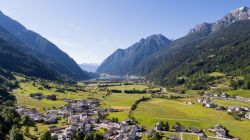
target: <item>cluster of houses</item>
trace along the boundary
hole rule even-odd
[[[227,112],[230,113],[237,113],[238,116],[242,118],[250,119],[249,107],[248,109],[248,107],[240,106],[230,106],[229,108],[228,106]]]
[[[69,123],[68,124],[70,125],[64,126],[59,126],[61,127],[53,126],[49,127],[49,130],[51,134],[54,139],[63,140],[65,140],[72,139],[78,131],[85,133],[90,131],[93,130],[94,125],[96,121],[96,119],[90,118],[92,117],[85,115],[87,114],[73,115],[70,113],[71,114],[68,118]]]
[[[204,132],[199,130],[198,128],[194,127],[187,127],[183,126],[178,123],[173,126],[174,132],[180,132],[191,133],[195,134],[199,136],[199,140],[207,140],[207,136]],[[153,136],[158,130],[158,132],[167,131],[163,129],[165,128],[164,127],[163,122],[159,122],[155,124],[155,129],[153,130],[148,131],[147,134],[149,136]],[[172,140],[178,140],[179,138],[175,135],[171,135],[169,139]]]
[[[225,92],[220,93],[216,94],[212,94],[207,91],[205,91],[203,95],[205,97],[222,98],[220,99],[230,99],[240,101],[246,102],[250,102],[250,98],[243,97],[239,96],[231,96],[229,95]]]
[[[244,106],[232,106],[226,107],[217,105],[213,103],[211,98],[209,97],[205,97],[197,99],[198,102],[203,104],[203,106],[209,108],[213,108],[217,110],[222,110],[227,112],[228,113],[232,113],[236,114],[240,117],[243,118],[250,119],[250,117],[249,108]]]
[[[208,97],[205,97],[197,99],[198,103],[202,103],[204,107],[211,108],[215,108],[216,106],[212,101],[212,99]]]
[[[229,138],[229,135],[227,131],[222,125],[218,124],[217,124],[213,127],[215,128],[209,129],[210,131],[215,133],[216,137],[225,138]]]
[[[198,135],[199,139],[200,140],[207,140],[207,136],[204,132],[199,130],[198,128],[194,127],[187,127],[183,126],[178,123],[174,125],[173,128],[175,132],[179,132],[192,133]],[[222,125],[218,124],[216,124],[213,128],[209,129],[208,130],[216,134],[214,135],[219,138],[228,138],[230,137],[227,130]],[[146,133],[150,136],[153,136],[157,131],[160,132],[164,131],[163,130],[163,124],[162,122],[158,122],[157,124],[156,122],[155,129],[153,130],[151,130]],[[174,135],[171,135],[170,138],[172,140],[178,140],[178,137]]]
[[[43,123],[43,122],[48,124],[52,124],[57,123],[58,115],[62,115],[64,114],[63,110],[59,109],[57,110],[48,110],[43,114],[39,113],[36,109],[30,109],[24,106],[17,106],[16,110],[18,113],[22,118],[26,116],[28,116],[30,120],[38,123]]]
[[[54,124],[58,122],[58,118],[62,117],[68,120],[66,125],[60,126],[50,125],[48,129],[54,139],[63,140],[67,140],[73,138],[77,132],[87,133],[87,132],[96,130],[101,129],[106,129],[106,133],[103,135],[108,139],[118,140],[135,139],[140,139],[142,132],[142,127],[138,126],[130,119],[124,121],[120,123],[116,122],[112,122],[109,120],[103,119],[99,119],[95,116],[102,115],[106,115],[109,111],[108,109],[104,109],[98,108],[100,101],[97,99],[89,99],[87,100],[67,100],[68,104],[63,107],[59,109],[49,110],[45,111],[43,114],[39,113],[36,109],[30,109],[24,106],[17,106],[16,110],[20,116],[25,117],[23,116],[28,116],[30,120],[39,123],[43,123]],[[119,111],[117,110],[110,110],[113,111]]]
[[[127,119],[129,120],[122,121],[121,123],[117,123],[111,122],[107,120],[100,121],[102,122],[98,124],[96,124],[97,128],[103,128],[107,130],[107,131],[104,135],[105,138],[115,140],[135,140],[140,138],[142,134],[143,130],[143,128],[141,126],[135,125],[131,119]]]
[[[173,128],[175,131],[176,132],[183,132],[196,133],[197,134],[201,132],[198,128],[194,127],[186,127],[179,124],[175,124],[173,127]],[[158,123],[157,122],[155,129],[156,130],[158,131],[162,129],[162,124]]]
[[[71,139],[76,133],[78,131],[85,133],[95,130],[104,129],[107,131],[104,135],[105,138],[115,140],[135,140],[140,138],[142,133],[143,128],[136,125],[131,125],[131,120],[127,120],[122,122],[123,123],[112,122],[108,120],[98,120],[89,116],[82,114],[79,115],[73,115],[69,117],[69,121],[71,121],[69,126],[65,128],[63,127],[50,127],[49,130],[54,138],[60,140]]]
[[[231,96],[229,95],[228,94],[224,92],[216,94],[212,94],[207,91],[205,91],[203,95],[205,97],[217,97],[224,98],[228,98]]]
[[[30,120],[37,122],[42,122],[44,121],[44,117],[40,114],[39,113],[36,109],[31,109],[27,108],[24,106],[17,106],[16,109],[17,113],[22,117],[28,116]]]

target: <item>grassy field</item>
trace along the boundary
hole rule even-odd
[[[35,108],[39,111],[44,111],[44,109],[47,109],[55,107],[60,107],[66,104],[67,103],[61,100],[54,101],[44,100],[46,99],[40,100],[36,100],[29,97],[23,94],[18,93],[14,93],[15,97],[16,96],[18,106],[19,105],[25,105],[30,108]]]
[[[39,138],[41,134],[48,130],[48,127],[51,126],[56,126],[60,127],[63,126],[67,126],[67,120],[62,118],[57,122],[59,123],[55,124],[50,124],[50,125],[42,123],[36,123],[34,128],[33,126],[28,126],[30,134],[38,137]],[[22,130],[23,132],[26,126],[24,126],[23,128],[22,126]],[[38,131],[34,131],[34,130],[36,126],[37,130]],[[26,139],[30,139],[28,138],[26,137]]]
[[[39,89],[39,87],[42,87],[38,84],[37,84],[34,86],[32,82],[19,82],[19,86],[21,87],[13,90],[13,95],[15,95],[17,100],[17,104],[20,105],[25,105],[31,108],[36,108],[39,110],[43,110],[45,107],[46,109],[50,108],[57,107],[55,108],[61,107],[67,103],[62,99],[66,98],[71,99],[77,99],[96,98],[102,98],[105,94],[105,92],[99,91],[91,91],[85,92],[81,91],[73,92],[69,91],[65,91],[65,93],[60,92],[56,92],[56,90],[55,88],[47,89]],[[46,100],[48,99],[37,100],[30,97],[31,92],[32,93],[41,93],[46,96],[49,95],[53,94],[57,96],[57,100],[56,101]],[[57,85],[54,83],[49,83],[50,85],[57,86],[63,86],[61,85]],[[18,77],[18,79],[21,79],[21,77]]]
[[[224,77],[226,75],[223,73],[217,72],[216,72],[209,73],[209,76],[216,77]]]
[[[119,90],[134,90],[132,89],[139,90],[144,90],[148,88],[147,86],[143,85],[138,85],[134,84],[136,85],[128,85],[114,86],[110,86],[109,88],[110,90],[114,89]]]
[[[218,105],[225,106],[244,106],[250,108],[250,103],[246,103],[238,101],[231,100],[227,100],[213,99],[213,102]]]
[[[237,90],[231,90],[227,91],[227,95],[228,94],[232,96],[238,96],[250,98],[250,90],[244,90],[241,89]]]
[[[198,136],[197,135],[189,134],[182,134],[182,138],[185,140],[198,140]]]
[[[113,108],[123,110],[123,112],[119,112],[111,113],[109,114],[109,118],[115,117],[118,118],[119,121],[122,121],[128,118],[128,113],[132,104],[138,99],[142,97],[143,96],[149,96],[149,94],[134,94],[116,93],[112,93],[112,94],[104,99],[102,105],[103,108]]]
[[[149,129],[152,129],[157,122],[162,121],[169,121],[171,127],[175,122],[179,122],[185,126],[194,126],[200,128],[207,128],[212,127],[216,124],[220,124],[224,126],[229,130],[231,135],[238,137],[244,140],[249,138],[250,126],[250,120],[237,121],[231,116],[222,111],[212,110],[214,109],[203,108],[200,104],[188,105],[181,102],[171,100],[163,99],[152,99],[151,101],[145,102],[140,103],[137,109],[133,113],[133,115],[137,120],[139,122]]]
[[[183,94],[175,94],[177,93],[166,94],[166,96],[177,96],[184,97],[174,100],[154,98],[149,101],[143,102],[140,103],[137,108],[132,114],[140,124],[144,126],[148,129],[153,129],[156,122],[163,121],[168,121],[172,127],[174,123],[179,122],[185,126],[194,126],[205,130],[217,124],[221,124],[228,129],[230,134],[243,140],[248,139],[250,130],[250,120],[243,119],[240,121],[236,120],[225,112],[206,108],[203,108],[201,104],[197,104],[196,98],[199,98],[198,91],[192,90],[188,90]],[[50,89],[40,89],[41,85],[37,82],[34,87],[33,82],[19,82],[20,88],[13,90],[13,93],[16,97],[18,105],[25,105],[31,108],[35,108],[41,111],[48,109],[61,107],[66,104],[63,98],[75,99],[98,98],[102,99],[101,107],[106,108],[112,108],[119,109],[122,111],[118,112],[109,113],[108,118],[117,118],[120,122],[128,118],[129,111],[132,105],[135,101],[143,96],[150,96],[150,94],[135,94],[115,93],[111,93],[108,97],[103,96],[107,93],[95,89],[95,88],[89,89],[85,92],[81,91],[71,92],[73,91],[56,92],[56,87],[63,87],[65,86],[54,83],[46,83],[53,87]],[[229,100],[214,99],[215,104],[226,106],[246,106],[250,108],[250,104]],[[120,86],[110,86],[109,89],[123,90],[144,90],[149,88],[144,85],[122,85]],[[54,101],[48,100],[47,99],[37,100],[30,97],[30,93],[42,93],[46,96],[52,94],[56,95],[58,100]],[[231,95],[246,97],[250,97],[250,90],[229,90],[227,93]],[[35,127],[39,128],[37,132],[34,131],[34,127],[30,127],[30,133],[34,135],[38,135],[46,130],[49,125],[37,123]],[[198,139],[196,135],[183,134],[183,140],[194,140]],[[176,135],[180,137],[178,133],[168,132],[164,134],[164,138],[168,138],[172,135]],[[58,126],[66,125],[64,120],[59,120]],[[224,76],[219,73],[211,73],[210,76]],[[22,81],[26,79],[18,75],[17,80]],[[186,104],[187,101],[191,101],[196,104],[190,105]],[[219,81],[216,86],[222,89],[225,88],[221,86]],[[211,132],[205,131],[209,135],[213,135]],[[147,139],[147,136],[143,136],[143,139]]]

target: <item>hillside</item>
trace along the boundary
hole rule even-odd
[[[155,52],[168,45],[171,41],[162,35],[158,34],[160,35],[154,35],[150,36],[145,39],[141,39],[141,40],[130,47],[126,49],[119,49],[117,50],[111,55],[106,59],[102,63],[97,70],[97,73],[106,73],[114,75],[124,75],[133,73],[133,70],[141,63],[142,63]]]
[[[22,25],[16,21],[12,19],[0,12],[0,25],[22,42],[25,44],[25,48],[21,47],[17,49],[21,52],[24,52],[32,56],[52,70],[55,71],[62,76],[72,79],[77,80],[82,80],[91,78],[91,77],[88,73],[88,72],[81,70],[81,69],[72,58],[70,58],[67,54],[62,51],[55,45],[40,35],[34,32],[27,29]]]
[[[120,74],[122,75],[127,74],[142,75],[155,83],[163,85],[176,85],[180,79],[187,77],[186,80],[192,77],[197,76],[216,71],[231,75],[246,76],[247,71],[249,64],[249,34],[250,32],[249,27],[250,22],[249,20],[250,16],[249,12],[250,8],[246,7],[242,7],[234,10],[215,22],[211,23],[205,23],[199,24],[189,31],[189,33],[185,36],[167,43],[166,47],[161,47],[152,52],[140,61],[131,55],[126,54],[130,48],[123,50],[119,49],[105,60],[98,70],[98,72],[104,72],[114,74]],[[145,48],[154,46],[151,43]],[[133,52],[142,52],[140,51],[130,51]]]
[[[185,36],[172,42],[166,50],[161,50],[157,52],[150,58],[146,61],[140,65],[135,74],[139,74],[144,75],[153,81],[159,84],[170,85],[175,85],[180,77],[190,77],[198,73],[207,73],[215,71],[224,72],[228,74],[233,74],[237,75],[244,76],[246,72],[247,66],[249,66],[248,58],[249,50],[248,42],[249,32],[248,28],[249,26],[249,14],[250,8],[246,7],[238,8],[227,14],[222,18],[213,23],[205,23],[197,25]]]
[[[61,76],[57,75],[54,71],[49,70],[46,66],[36,59],[35,58],[20,51],[18,50],[21,48],[25,48],[25,45],[23,44],[17,39],[0,26],[0,68],[3,68],[11,71],[25,74],[29,76],[34,76],[47,79],[54,80],[58,79]]]
[[[173,49],[166,52],[167,54],[161,60],[157,59],[153,60],[162,64],[151,66],[157,68],[150,71],[148,78],[159,83],[164,84],[175,84],[180,76],[187,76],[189,77],[197,73],[207,73],[216,71],[225,73],[230,74],[240,75],[244,75],[249,72],[248,67],[250,64],[250,55],[249,53],[250,49],[249,45],[250,41],[250,20],[244,20],[232,24],[223,29],[212,33],[207,36],[206,39],[202,40],[197,45],[187,47],[183,47],[176,52],[177,48]]]

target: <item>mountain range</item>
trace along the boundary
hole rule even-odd
[[[62,51],[55,45],[37,33],[36,33],[25,28],[23,25],[0,12],[0,22],[1,36],[0,41],[6,46],[0,45],[2,49],[0,58],[2,57],[0,66],[10,70],[14,70],[14,71],[23,73],[28,74],[32,76],[38,76],[43,78],[56,79],[62,79],[83,80],[90,79],[91,75],[87,71],[83,71],[76,63],[73,59],[69,57],[66,53]],[[6,60],[11,56],[12,60]],[[2,54],[3,50],[5,50],[4,54]],[[8,54],[6,49],[10,52]]]
[[[223,72],[227,74],[236,74],[241,75],[249,72],[250,60],[249,42],[250,38],[250,8],[246,7],[241,7],[227,14],[221,19],[213,23],[204,23],[197,25],[192,29],[191,29],[187,35],[178,39],[170,41],[161,35],[150,39],[153,44],[145,44],[140,41],[127,49],[123,50],[119,49],[106,59],[97,70],[98,73],[106,73],[114,75],[123,75],[127,74],[134,75],[143,75],[148,79],[156,83],[166,85],[176,84],[180,77],[191,77],[199,73],[207,73],[215,71]],[[160,40],[157,38],[165,38],[161,43],[156,43]],[[151,48],[149,53],[142,53]],[[148,54],[146,55],[140,55],[142,54]],[[139,56],[141,57],[134,57]]]
[[[79,65],[81,69],[86,71],[95,73],[100,64],[98,63],[84,63],[80,64],[77,65]]]
[[[99,67],[96,72],[100,74],[101,73],[106,73],[114,75],[121,75],[132,74],[134,68],[135,70],[137,66],[142,63],[153,54],[162,48],[167,46],[171,41],[162,35],[160,34],[156,34],[158,35],[153,35],[146,38],[147,39],[142,39],[138,42],[134,44],[130,47],[126,49],[118,49],[111,55],[106,59],[105,59]]]
[[[175,40],[171,40],[160,34],[152,35],[140,40],[126,49],[118,49],[103,61],[97,69],[97,65],[89,64],[78,64],[64,52],[55,45],[37,33],[29,30],[19,23],[0,12],[0,68],[11,71],[25,74],[29,76],[34,76],[54,80],[83,80],[92,78],[97,76],[94,71],[99,74],[105,73],[113,75],[141,75],[154,82],[160,84],[169,85],[178,83],[178,79],[182,77],[191,77],[199,73],[207,73],[216,71],[225,73],[231,75],[243,75],[249,72],[250,60],[249,42],[250,34],[250,8],[246,7],[242,7],[234,10],[215,22],[198,24],[192,29],[185,36]]]

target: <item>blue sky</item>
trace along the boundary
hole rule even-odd
[[[227,13],[241,6],[250,6],[250,0],[0,0],[0,10],[4,12],[7,15],[15,19],[28,28],[40,34],[57,45],[61,49],[67,53],[79,63],[87,62],[90,63],[100,63],[115,50],[119,48],[126,48],[141,39],[153,34],[157,34],[161,33],[170,39],[175,39],[183,36],[193,27],[197,24],[204,22],[212,22],[218,20]]]

